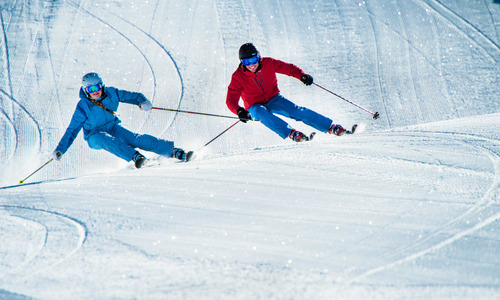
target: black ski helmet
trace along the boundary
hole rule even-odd
[[[240,60],[243,59],[251,58],[257,56],[261,55],[260,54],[256,47],[251,43],[246,43],[242,45],[239,50],[239,58]]]

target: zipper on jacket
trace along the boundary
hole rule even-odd
[[[258,74],[256,73],[253,79],[254,79],[254,81],[258,87],[259,88],[262,90],[262,94],[264,102],[264,103],[268,103],[267,102],[265,98],[264,83],[262,76],[262,75],[259,71]],[[259,81],[258,75],[260,76],[260,80]]]

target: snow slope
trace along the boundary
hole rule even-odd
[[[500,293],[500,211],[499,207],[500,157],[500,71],[500,5],[490,1],[415,0],[395,1],[260,1],[119,1],[7,1],[1,4],[0,62],[0,118],[1,142],[0,201],[0,299],[157,299],[404,299],[496,299]],[[225,105],[226,87],[238,63],[237,48],[248,40],[254,42],[264,54],[296,64],[315,77],[316,82],[370,110],[380,112],[381,118],[374,122],[367,113],[315,87],[307,87],[291,77],[279,76],[282,94],[345,125],[360,123],[363,130],[354,136],[332,137],[319,133],[313,142],[300,145],[281,139],[258,123],[238,124],[207,147],[203,145],[235,122],[224,119],[156,111],[145,113],[127,104],[120,105],[119,116],[127,128],[174,140],[178,146],[199,151],[198,159],[187,164],[153,157],[157,166],[139,170],[103,151],[90,150],[80,135],[60,162],[51,162],[22,185],[16,184],[47,161],[68,124],[76,103],[81,76],[90,71],[101,73],[106,85],[143,92],[155,106],[230,115]],[[311,131],[306,125],[291,122],[298,130]]]

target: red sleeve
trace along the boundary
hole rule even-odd
[[[306,74],[302,69],[297,66],[293,64],[284,62],[280,60],[270,58],[273,63],[276,72],[282,74],[294,77],[300,80],[301,77]]]
[[[236,78],[236,74],[233,74],[232,77],[231,81],[228,87],[228,90],[226,100],[226,104],[229,109],[229,110],[235,114],[237,114],[238,107],[239,109],[240,107],[239,102],[243,89],[242,85],[240,84]]]

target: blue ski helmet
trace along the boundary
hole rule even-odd
[[[88,97],[87,87],[98,85],[100,85],[101,88],[104,88],[104,86],[103,82],[101,78],[97,73],[93,72],[92,72],[84,75],[82,79],[82,86],[83,90]]]

